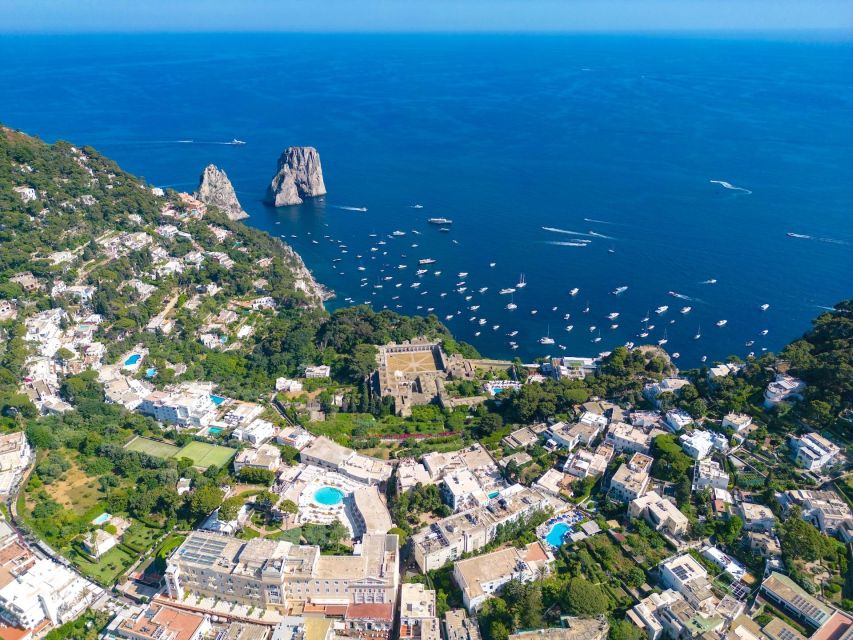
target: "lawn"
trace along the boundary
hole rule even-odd
[[[189,443],[175,453],[173,457],[177,459],[184,458],[190,458],[193,462],[194,466],[206,469],[211,466],[223,467],[227,465],[236,452],[236,450],[231,448],[194,441]]]
[[[180,450],[177,446],[143,437],[136,437],[124,446],[127,450],[141,452],[157,458],[165,458],[174,457]]]
[[[86,555],[74,548],[70,551],[69,556],[82,573],[107,586],[114,584],[118,578],[133,562],[136,558],[119,545],[105,553],[98,561],[94,562]]]

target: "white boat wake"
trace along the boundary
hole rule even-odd
[[[612,222],[595,219],[587,218],[582,219],[585,221],[594,223],[611,225],[615,223]]]
[[[589,246],[589,244],[584,242],[559,241],[546,241],[546,244],[558,246],[583,247]]]
[[[615,240],[616,238],[602,234],[598,233],[594,231],[590,231],[588,235],[595,237],[605,239]]]
[[[560,233],[570,235],[587,237],[591,237],[591,234],[584,233],[573,231],[556,228],[543,226],[542,228],[543,230],[555,233]]]
[[[717,184],[728,190],[740,191],[748,194],[752,194],[752,191],[744,188],[738,187],[726,181],[716,180],[710,180],[709,183]]]
[[[342,206],[342,205],[330,205],[334,208],[343,210],[361,212],[365,212],[368,210],[367,207]]]

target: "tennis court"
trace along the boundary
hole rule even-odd
[[[220,467],[227,465],[236,452],[236,450],[231,448],[194,441],[189,443],[175,453],[173,457],[177,459],[182,458],[188,458],[192,460],[194,465],[201,468],[206,468],[214,465]]]
[[[125,445],[126,450],[140,452],[158,458],[166,458],[173,457],[179,451],[178,447],[167,443],[158,441],[151,439],[138,436]]]

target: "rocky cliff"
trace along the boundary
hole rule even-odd
[[[278,169],[267,191],[267,200],[276,206],[287,206],[303,203],[303,198],[320,196],[326,194],[319,154],[314,147],[288,147],[282,154],[278,161]]]
[[[211,164],[206,167],[201,175],[198,188],[195,194],[196,198],[206,204],[215,206],[222,210],[232,220],[239,220],[247,218],[248,214],[242,209],[232,185],[225,172]]]

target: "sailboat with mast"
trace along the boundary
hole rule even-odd
[[[546,337],[543,337],[538,340],[539,343],[543,345],[551,345],[555,343],[554,339],[550,337],[550,324],[548,327]]]
[[[527,283],[525,279],[525,275],[522,273],[520,276],[518,283],[516,285],[516,289],[521,289],[527,286]]]

